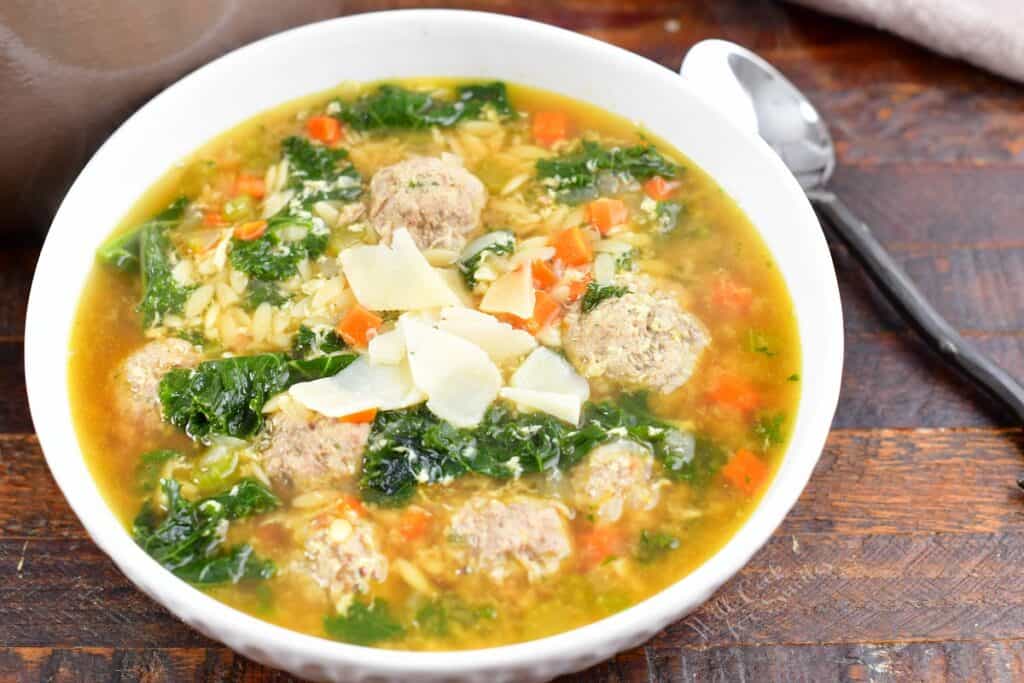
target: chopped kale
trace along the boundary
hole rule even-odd
[[[183,330],[179,330],[176,334],[177,337],[186,341],[197,347],[203,347],[207,345],[208,341],[200,331],[195,329],[185,329]]]
[[[497,479],[509,479],[522,474],[570,469],[597,445],[614,438],[625,438],[649,446],[670,478],[704,485],[724,462],[724,451],[704,439],[698,439],[654,417],[647,409],[645,395],[626,396],[618,402],[588,403],[580,427],[572,426],[543,413],[519,413],[502,404],[492,406],[478,426],[472,429],[459,429],[436,417],[424,406],[404,410],[379,413],[375,420],[364,459],[360,483],[362,498],[388,507],[403,505],[410,499],[419,484],[447,481],[472,472]]]
[[[794,373],[787,377],[787,381],[792,382],[796,382],[800,381],[800,376],[798,373]]]
[[[391,614],[387,602],[376,597],[371,603],[357,602],[353,603],[344,614],[325,617],[324,622],[325,632],[334,639],[358,645],[368,645],[396,638],[404,634],[404,629]]]
[[[777,356],[777,351],[773,350],[766,334],[758,330],[752,329],[748,331],[747,346],[747,350],[754,353],[759,353],[769,357]]]
[[[474,607],[467,604],[456,595],[444,595],[427,603],[417,610],[414,621],[415,625],[421,630],[431,636],[441,637],[449,635],[453,624],[464,627],[471,627],[483,620],[494,620],[497,615],[495,608],[489,605],[479,606]]]
[[[310,359],[337,353],[345,350],[347,346],[343,339],[332,329],[325,327],[315,329],[302,325],[298,330],[293,340],[292,349],[292,355],[297,358]]]
[[[651,532],[647,530],[642,530],[634,555],[637,560],[642,563],[650,563],[658,559],[667,553],[678,548],[680,544],[679,539],[665,532]]]
[[[566,469],[577,462],[594,446],[607,438],[602,430],[588,427],[576,428],[543,413],[520,414],[503,405],[498,404],[491,407],[479,425],[472,429],[459,429],[438,418],[424,406],[406,410],[379,413],[375,421],[364,460],[360,485],[363,498],[384,505],[401,505],[408,501],[419,483],[429,483],[448,480],[472,472],[499,479],[509,479],[524,473]]]
[[[150,221],[142,227],[139,237],[139,259],[143,293],[138,309],[142,313],[144,326],[149,327],[159,323],[164,316],[181,312],[193,288],[179,283],[173,276],[174,259],[174,248],[166,233],[172,223],[168,221]]]
[[[271,577],[275,570],[273,562],[256,557],[247,544],[228,549],[223,548],[225,523],[248,516],[262,514],[278,507],[281,502],[258,481],[243,479],[221,494],[195,502],[189,501],[182,497],[179,484],[172,479],[163,479],[160,483],[166,502],[166,514],[161,518],[148,501],[133,523],[132,533],[135,542],[164,567],[184,579],[196,584],[235,583],[244,579],[263,579]]]
[[[655,210],[655,224],[657,232],[661,234],[668,234],[674,232],[678,226],[681,214],[683,213],[684,207],[681,203],[674,201],[659,201]]]
[[[318,229],[312,218],[294,216],[285,210],[268,220],[267,231],[259,238],[252,240],[242,240],[232,237],[230,259],[233,267],[260,281],[273,282],[290,278],[298,273],[298,264],[305,258],[316,259],[326,251],[330,235],[326,229]],[[293,231],[302,234],[298,239],[287,239]]]
[[[245,299],[245,307],[250,310],[256,309],[263,303],[269,303],[271,306],[278,307],[289,301],[289,297],[282,292],[276,283],[254,278],[249,281],[246,288]]]
[[[784,414],[780,413],[771,416],[767,415],[761,416],[755,424],[753,430],[755,435],[762,440],[763,447],[766,449],[771,446],[782,444],[785,440],[784,430],[785,418]]]
[[[140,490],[144,492],[150,491],[155,488],[159,480],[160,474],[166,462],[172,459],[180,457],[180,452],[170,449],[160,449],[143,453],[140,457],[140,461],[136,468],[136,477]]]
[[[602,302],[607,299],[621,297],[630,291],[627,286],[605,285],[599,284],[595,282],[589,282],[581,302],[581,309],[583,313],[588,313],[598,306]]]
[[[160,229],[174,228],[181,221],[188,202],[187,197],[180,197],[173,202],[165,209],[143,224],[110,239],[97,250],[97,257],[101,262],[127,272],[137,272],[140,267],[140,240],[143,230],[150,226]]]
[[[472,290],[476,285],[476,272],[485,258],[489,255],[508,255],[514,253],[516,246],[515,234],[507,230],[495,230],[481,236],[469,244],[463,251],[458,262],[458,267],[467,286]]]
[[[262,408],[269,398],[298,382],[334,375],[355,359],[354,354],[341,354],[309,360],[289,359],[285,354],[264,354],[205,361],[194,369],[173,369],[162,378],[159,390],[165,420],[185,431],[191,438],[205,441],[217,434],[247,439],[257,433],[263,424]]]
[[[355,129],[364,131],[395,129],[426,129],[434,126],[450,127],[462,120],[479,119],[486,107],[491,106],[499,116],[510,117],[515,113],[509,102],[505,85],[499,81],[493,83],[461,86],[457,88],[455,100],[438,99],[429,93],[409,90],[397,85],[383,84],[377,90],[350,103],[335,101],[338,110],[337,117]]]
[[[351,164],[347,163],[348,153],[343,149],[335,149],[315,144],[303,137],[291,136],[282,141],[283,156],[288,160],[289,173],[288,187],[296,191],[296,195],[301,205],[307,208],[317,201],[331,200],[354,201],[362,194],[361,176]]]
[[[664,158],[653,145],[645,145],[623,148],[619,147],[605,148],[593,141],[584,141],[580,149],[556,158],[538,160],[536,164],[537,177],[554,190],[556,198],[564,203],[577,204],[599,196],[598,178],[602,174],[609,174],[628,181],[644,181],[654,176],[675,177],[679,171],[678,167]]]

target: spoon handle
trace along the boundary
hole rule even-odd
[[[926,299],[919,289],[874,236],[868,225],[856,217],[836,195],[826,190],[810,190],[807,194],[816,210],[823,216],[865,269],[877,287],[883,292],[909,324],[914,328],[933,350],[1000,401],[1015,418],[1018,424],[1024,424],[1024,387],[1008,373],[961,336]]]

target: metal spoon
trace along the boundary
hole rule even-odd
[[[729,41],[707,40],[694,45],[684,58],[680,73],[700,89],[722,113],[749,130],[756,131],[777,153],[797,178],[815,209],[865,269],[874,283],[925,341],[949,363],[998,400],[1020,424],[1024,424],[1024,386],[963,338],[928,301],[863,222],[833,193],[826,188],[836,164],[835,149],[827,127],[809,100],[775,68],[752,52]],[[1024,488],[1024,477],[1018,483]]]

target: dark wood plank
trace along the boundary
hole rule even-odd
[[[44,681],[63,682],[104,680],[132,682],[241,680],[256,681],[274,681],[295,680],[282,674],[263,669],[223,648],[131,649],[93,648],[26,647],[0,649],[0,680],[22,683]]]

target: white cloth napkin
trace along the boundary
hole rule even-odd
[[[1024,81],[1024,0],[792,0],[801,4],[881,28],[944,54],[967,61],[1013,79]]]

